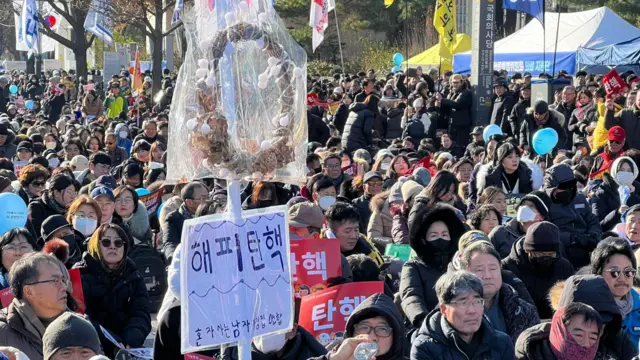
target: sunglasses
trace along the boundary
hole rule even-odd
[[[32,182],[32,185],[36,187],[41,187],[45,185],[45,182],[41,181],[36,181]]]
[[[114,240],[113,243],[116,248],[122,248],[124,245],[124,241],[119,239],[118,240]],[[110,247],[110,246],[112,243],[112,241],[108,239],[104,239],[102,240],[101,241],[101,245],[106,248]]]
[[[605,271],[605,272],[609,272],[613,278],[617,278],[620,277],[621,273],[624,273],[625,277],[630,278],[636,277],[635,276],[638,270],[629,267],[624,269],[625,270],[621,270],[617,267],[613,267]]]
[[[613,140],[609,140],[611,143],[616,144],[622,144],[622,142]]]

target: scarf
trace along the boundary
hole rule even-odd
[[[577,119],[581,122],[582,122],[587,113],[592,110],[595,106],[595,103],[591,102],[589,104],[578,107],[574,112],[575,115]]]
[[[603,161],[601,167],[596,171],[589,175],[590,179],[599,178],[601,177],[603,173],[608,172],[613,163],[618,157],[622,155],[622,151],[618,153],[612,153],[606,145],[604,151],[601,155]]]
[[[57,201],[49,195],[49,191],[44,191],[42,195],[42,199],[45,204],[52,209],[58,214],[64,215],[67,211],[66,208],[57,203]]]
[[[633,300],[631,294],[631,292],[628,292],[623,298],[619,300],[617,299],[615,300],[618,307],[623,318],[624,319],[633,309]]]
[[[551,349],[557,360],[593,360],[596,355],[599,343],[598,341],[589,348],[584,347],[576,342],[563,323],[562,319],[565,312],[565,308],[560,308],[555,313],[552,319],[551,328],[549,339]]]

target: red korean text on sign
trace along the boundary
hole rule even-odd
[[[384,289],[382,282],[354,282],[332,287],[316,293],[303,297],[301,301],[299,325],[309,332],[324,346],[328,345],[335,340],[343,338],[348,318],[357,306],[370,296],[377,293],[382,293]]]
[[[615,69],[603,76],[603,82],[608,98],[612,98],[618,94],[623,94],[626,90],[626,84],[618,73]]]
[[[291,262],[292,278],[294,286],[294,292],[296,297],[300,297],[326,289],[328,279],[334,278],[342,275],[340,251],[340,242],[336,239],[319,239],[304,239],[291,241],[290,247],[291,251]]]

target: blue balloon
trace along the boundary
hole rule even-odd
[[[24,201],[16,193],[2,193],[0,196],[0,235],[1,235],[12,229],[24,227],[27,221],[28,215],[27,207]]]
[[[399,66],[395,66],[392,68],[392,72],[395,73],[403,71],[401,70],[403,69]]]
[[[138,188],[134,190],[136,191],[136,192],[139,197],[146,196],[144,195],[148,195],[151,193],[145,188]]]
[[[497,125],[495,123],[484,128],[483,134],[483,138],[485,142],[488,142],[490,137],[494,135],[498,135],[503,134],[501,128]]]
[[[18,87],[14,84],[12,84],[9,88],[10,93],[15,95],[18,91]]]
[[[403,54],[399,53],[395,53],[392,58],[394,65],[398,66],[401,65],[404,60]]]
[[[532,142],[532,146],[535,152],[539,155],[544,155],[550,153],[554,149],[558,142],[558,134],[554,129],[550,128],[546,128],[539,130],[534,134]]]
[[[33,110],[33,109],[35,105],[34,101],[32,100],[27,100],[25,103],[25,107],[29,110]]]
[[[157,217],[159,220],[161,212],[165,204],[165,202],[163,202],[158,206],[157,211]]]

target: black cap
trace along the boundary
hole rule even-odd
[[[523,78],[531,78],[532,76],[533,75],[529,72],[526,72],[523,74]]]
[[[559,229],[554,223],[543,221],[534,224],[528,229],[523,244],[524,251],[557,252],[559,249]]]
[[[515,72],[511,78],[513,80],[523,79],[522,78],[522,74],[518,72],[516,72],[516,74]]]
[[[96,187],[101,186],[103,186],[113,190],[118,186],[116,179],[113,176],[109,175],[102,175],[96,180],[95,185]]]
[[[542,100],[538,100],[535,104],[534,109],[535,113],[540,114],[544,114],[548,112],[548,104],[546,101]]]
[[[478,126],[474,127],[472,133],[471,131],[470,135],[479,135],[483,134],[483,130],[484,130],[482,126]]]
[[[508,87],[508,86],[507,82],[503,79],[502,78],[498,78],[493,84],[493,87],[500,87],[498,86]]]
[[[363,178],[363,183],[367,183],[368,181],[372,179],[377,178],[381,180],[383,179],[382,175],[378,172],[374,171],[370,171],[366,173]]]
[[[72,227],[66,220],[63,215],[55,214],[57,215],[52,215],[45,219],[42,224],[41,231],[41,237],[45,242],[49,240],[50,236],[58,230],[65,227]]]
[[[587,76],[587,72],[585,71],[578,71],[575,76],[577,77],[580,76]]]
[[[17,152],[25,150],[26,151],[33,152],[33,146],[31,142],[29,141],[22,141],[18,144],[17,148]]]

